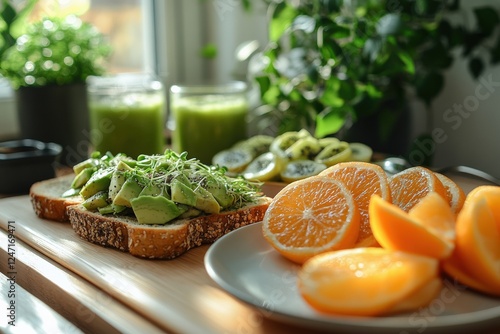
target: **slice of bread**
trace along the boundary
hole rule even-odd
[[[264,197],[257,202],[234,211],[228,211],[217,214],[205,215],[190,219],[176,220],[172,224],[158,225],[149,225],[139,224],[135,218],[126,216],[110,215],[104,215],[86,210],[82,205],[69,206],[67,210],[73,230],[82,238],[93,243],[108,247],[112,247],[139,257],[153,259],[172,259],[178,257],[192,248],[208,243],[212,243],[219,238],[233,230],[262,220],[272,198]]]
[[[66,197],[62,197],[62,194],[71,187],[71,184],[74,178],[74,174],[67,175],[37,182],[32,185],[29,192],[31,202],[36,215],[41,218],[61,222],[68,222],[69,220],[66,209],[69,206],[82,203],[83,199],[81,196]]]

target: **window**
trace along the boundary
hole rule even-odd
[[[96,26],[108,39],[112,47],[113,51],[109,64],[109,73],[128,72],[137,72],[146,70],[146,63],[145,54],[153,54],[145,50],[147,36],[145,36],[145,22],[152,22],[147,17],[146,11],[150,8],[145,4],[152,1],[136,0],[56,0],[39,0],[32,12],[30,16],[30,21],[35,21],[47,16],[64,16],[71,13],[79,15],[83,20]]]
[[[142,71],[155,72],[155,57],[153,37],[154,37],[153,0],[39,0],[33,9],[28,20],[35,21],[44,17],[57,15],[64,16],[72,13],[79,15],[85,21],[93,24],[107,37],[113,49],[108,68],[109,73],[130,72],[138,72]],[[13,92],[6,81],[0,77],[0,140],[17,137],[18,129]],[[25,6],[26,0],[12,0],[14,6]]]
[[[241,78],[234,74],[241,75],[241,65],[236,61],[235,50],[239,44],[249,40],[258,40],[260,46],[264,46],[267,35],[266,16],[263,7],[255,6],[254,14],[245,13],[239,0],[60,0],[38,0],[37,5],[32,14],[32,20],[58,13],[62,15],[72,13],[79,14],[84,20],[93,24],[108,37],[113,49],[108,71],[112,73],[145,71],[157,74],[164,83],[166,88],[176,83],[198,83],[202,81],[228,81]],[[14,137],[18,131],[12,90],[0,80],[0,139]],[[218,49],[216,59],[206,59],[201,56],[201,50],[208,44],[214,44]],[[26,0],[9,0],[18,5],[26,4]]]

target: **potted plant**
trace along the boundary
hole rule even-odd
[[[464,12],[458,0],[444,1],[434,0],[376,1],[311,0],[307,1],[266,0],[270,14],[269,29],[269,43],[263,51],[251,60],[249,70],[252,79],[259,84],[263,105],[256,111],[265,127],[269,127],[270,122],[278,125],[277,133],[305,127],[313,130],[318,137],[334,135],[350,140],[365,140],[377,150],[389,153],[409,154],[411,138],[395,139],[394,135],[407,133],[409,103],[416,98],[423,101],[428,110],[432,110],[432,101],[440,94],[445,82],[444,73],[458,57],[466,57],[471,75],[478,79],[487,63],[496,64],[500,61],[499,14],[490,6],[476,7],[470,12]],[[460,20],[460,16],[472,16],[477,23],[468,25],[466,20]]]
[[[0,54],[0,75],[7,79],[15,91],[21,135],[25,138],[56,142],[64,146],[60,162],[65,165],[73,165],[87,157],[89,146],[88,113],[86,95],[86,78],[91,75],[102,75],[105,71],[105,61],[110,52],[110,48],[103,37],[95,27],[76,16],[71,15],[63,18],[46,18],[28,25],[26,32],[14,40],[3,37],[5,41],[10,41],[10,45]],[[7,23],[12,23],[15,11],[4,4],[2,16]],[[4,15],[7,10],[10,15]]]

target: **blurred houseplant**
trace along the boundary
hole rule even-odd
[[[269,43],[264,51],[252,59],[249,70],[252,79],[259,84],[263,104],[256,112],[263,128],[269,128],[270,124],[279,124],[278,133],[304,127],[312,129],[318,137],[334,135],[350,140],[365,141],[377,150],[397,154],[409,154],[411,137],[401,140],[397,135],[409,132],[408,123],[409,105],[415,97],[424,103],[428,111],[444,86],[444,73],[458,56],[466,58],[471,75],[478,79],[488,62],[495,64],[500,61],[500,19],[496,10],[489,6],[474,8],[469,14],[462,9],[458,0],[347,1],[337,0],[264,0],[268,5],[270,15],[269,30]],[[424,133],[421,141],[430,135]],[[468,24],[472,20],[478,24]]]
[[[79,17],[72,15],[61,18],[46,18],[28,25],[24,33],[12,40],[12,26],[22,13],[15,10],[7,1],[3,1],[2,16],[5,24],[2,33],[4,40],[0,62],[0,75],[6,78],[15,90],[21,137],[56,142],[64,146],[61,164],[72,165],[86,158],[89,144],[88,113],[86,102],[86,78],[91,75],[102,75],[105,71],[105,61],[110,52],[110,48],[98,30],[89,23],[82,22]]]

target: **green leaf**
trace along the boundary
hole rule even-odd
[[[452,2],[448,4],[447,9],[450,11],[455,11],[459,10],[460,6],[460,0],[452,0],[454,1],[450,1]]]
[[[315,137],[320,138],[333,134],[337,133],[344,125],[346,120],[345,113],[336,108],[332,108],[325,112],[317,115],[316,120]]]
[[[477,32],[472,32],[462,31],[463,35],[462,37],[463,39],[463,50],[462,55],[466,57],[466,56],[470,55],[473,50],[480,45],[480,44],[484,39],[485,37],[483,33]]]
[[[425,50],[421,53],[422,64],[426,67],[430,69],[446,69],[451,65],[453,61],[453,57],[449,53],[450,50],[445,48],[441,43],[435,43],[432,47]]]
[[[473,11],[475,15],[477,22],[479,28],[481,32],[485,33],[489,36],[491,33],[500,22],[500,18],[497,12],[491,7],[482,7],[480,8],[475,8]]]
[[[422,15],[426,13],[427,9],[427,1],[425,0],[416,0],[415,3],[415,11],[418,15]]]
[[[245,11],[250,11],[251,7],[251,3],[250,0],[242,0],[243,7]]]
[[[366,41],[363,48],[363,56],[367,57],[371,62],[375,61],[382,47],[382,43],[381,39],[377,38],[370,38],[366,40]]]
[[[500,61],[500,37],[499,37],[496,42],[494,46],[491,48],[490,53],[491,60],[490,60],[492,65],[495,65],[499,63]]]
[[[344,101],[339,95],[340,85],[341,87],[340,80],[336,77],[332,76],[329,80],[326,81],[324,90],[319,100],[323,105],[333,107],[339,107],[343,105]]]
[[[275,14],[272,19],[270,23],[269,32],[269,38],[271,42],[277,42],[291,25],[294,19],[297,15],[296,11],[292,6],[280,7],[279,4],[276,8]]]
[[[414,61],[410,54],[401,50],[398,52],[398,56],[399,58],[405,66],[405,72],[412,74],[416,73],[415,72],[415,66]]]
[[[376,28],[378,34],[382,36],[392,35],[397,34],[401,27],[402,24],[400,15],[392,12],[381,17],[377,23]]]
[[[254,80],[258,83],[261,94],[263,94],[270,89],[271,85],[271,82],[269,77],[265,76],[259,76],[254,78]],[[261,96],[262,98],[262,95]]]
[[[454,45],[453,43],[455,42],[453,34],[453,28],[449,22],[445,20],[441,20],[439,23],[438,28],[438,32],[443,38],[443,43],[450,47]]]
[[[332,21],[328,23],[328,28],[327,32],[330,33],[330,37],[334,40],[342,39],[350,36],[351,32],[349,28],[336,24],[336,23]]]
[[[208,59],[212,59],[216,58],[217,54],[217,47],[216,45],[212,43],[208,43],[202,48],[201,52],[201,56],[204,58]]]
[[[309,16],[305,15],[299,15],[293,19],[292,25],[294,30],[301,30],[305,33],[308,34],[312,33],[315,29],[316,25],[316,23],[315,19]]]
[[[341,7],[343,3],[343,0],[320,0],[320,5],[322,10],[327,13],[334,13],[340,11]]]
[[[338,91],[338,96],[344,101],[349,101],[355,98],[357,94],[355,83],[353,80],[349,79],[345,80],[340,80],[340,85]]]
[[[477,79],[482,73],[484,69],[484,65],[482,60],[480,58],[476,57],[475,57],[471,59],[470,60],[468,66],[469,70],[471,73],[474,79]]]
[[[430,105],[431,101],[440,93],[444,85],[444,79],[443,75],[437,72],[429,72],[418,78],[416,82],[416,91],[418,96],[428,105]]]
[[[269,89],[264,92],[262,97],[263,101],[267,104],[276,105],[278,104],[278,100],[281,93],[281,92],[278,86],[270,86]]]
[[[5,22],[8,28],[15,20],[17,15],[17,14],[15,9],[11,6],[9,2],[7,2],[3,1],[3,7],[1,13],[0,11],[0,16]]]

